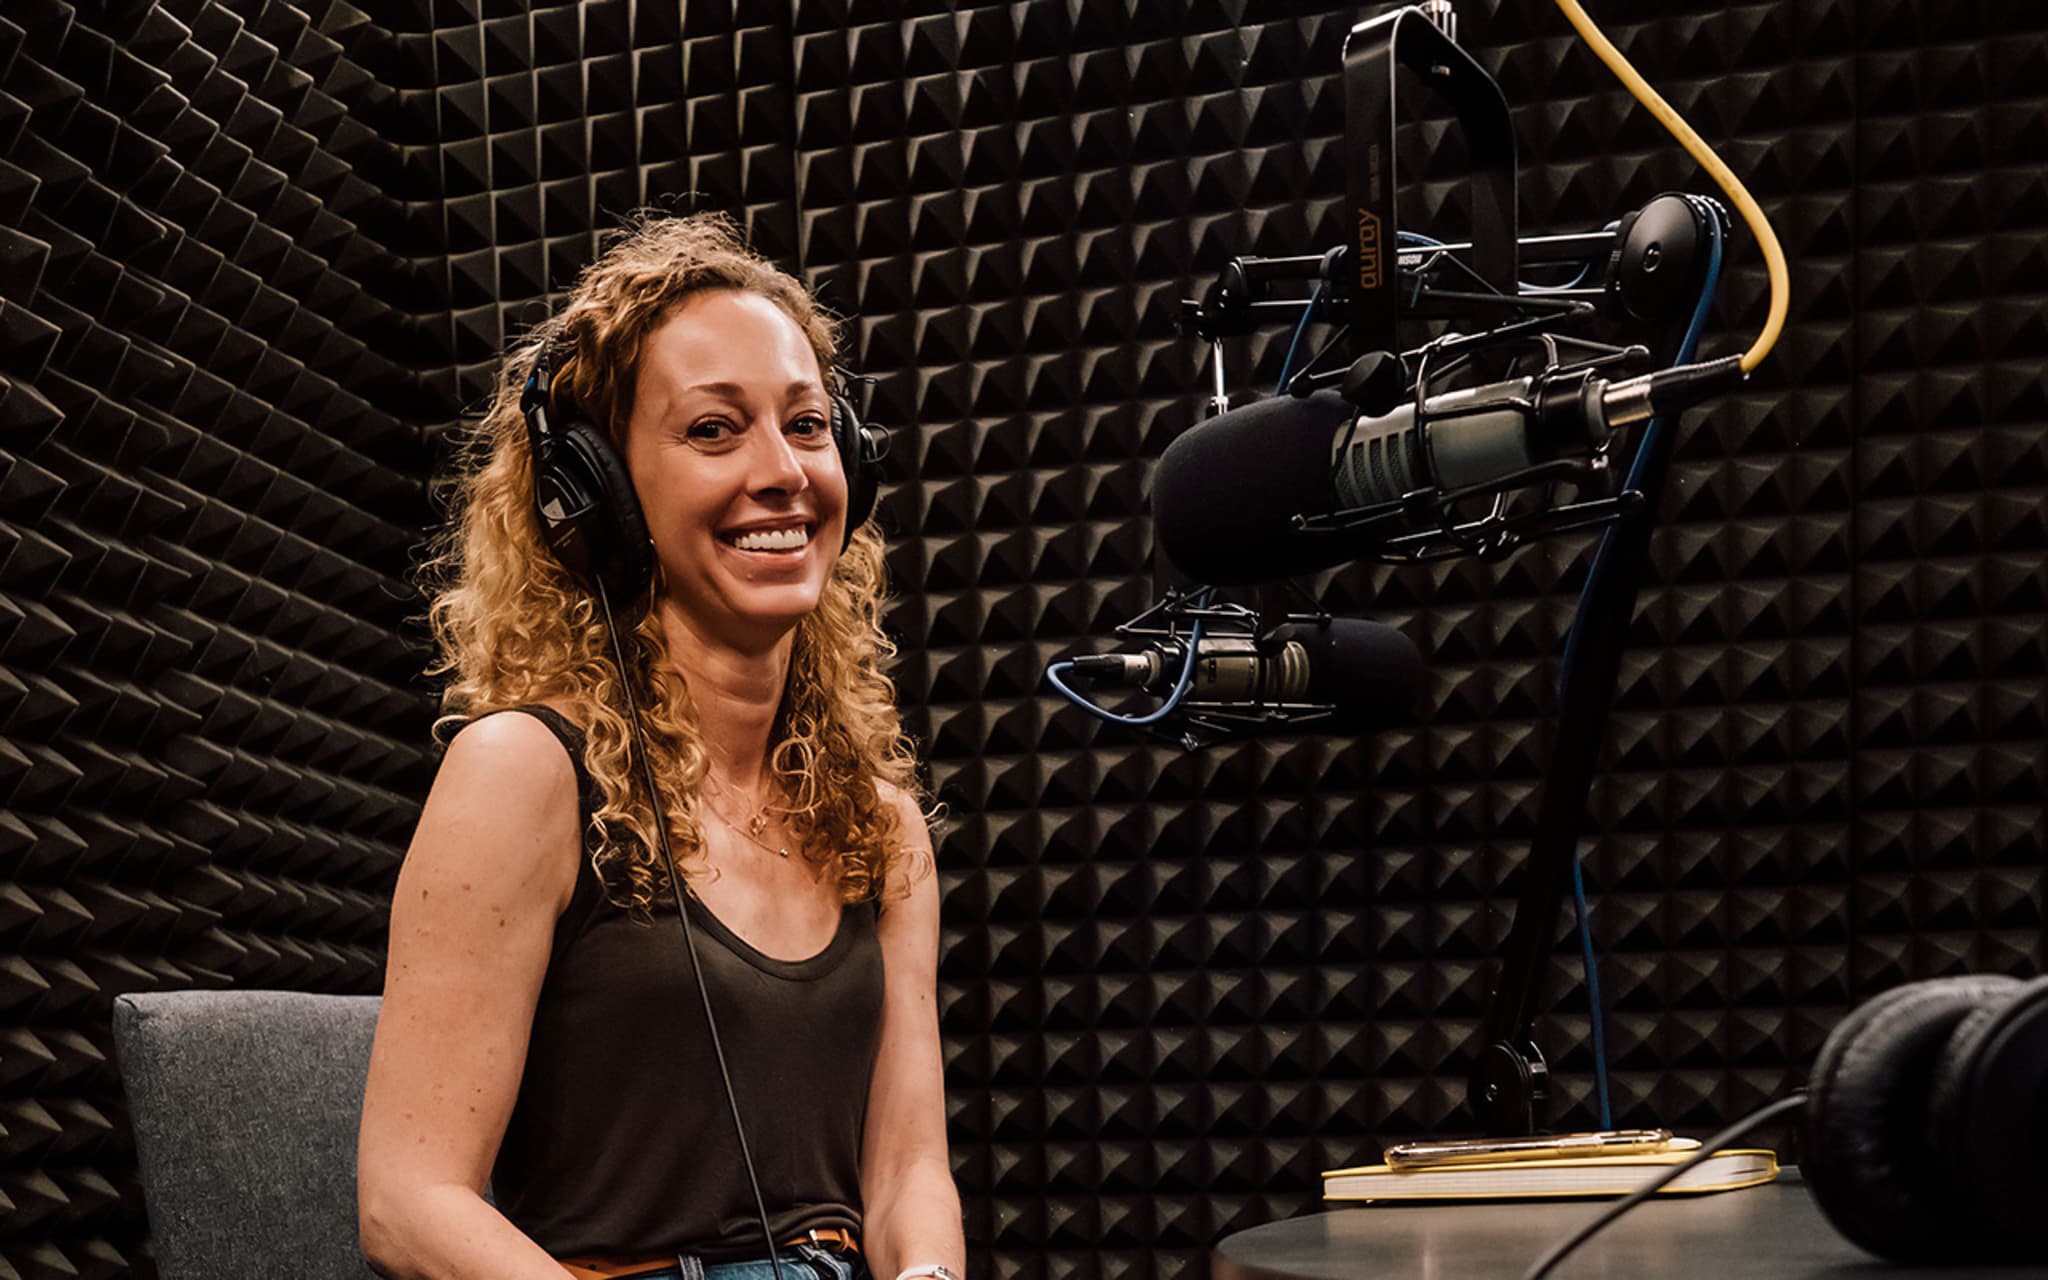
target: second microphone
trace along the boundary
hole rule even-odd
[[[1351,619],[1334,619],[1321,623],[1285,623],[1260,640],[1247,635],[1203,637],[1185,703],[1191,707],[1329,707],[1331,727],[1362,731],[1407,724],[1423,683],[1423,664],[1417,647],[1405,634],[1387,624]],[[1137,653],[1091,655],[1073,659],[1074,675],[1098,688],[1139,688],[1162,697],[1176,684],[1187,656],[1184,642],[1160,641]]]

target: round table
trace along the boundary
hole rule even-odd
[[[1211,1252],[1211,1280],[1516,1280],[1542,1253],[1611,1202],[1602,1199],[1371,1205],[1328,1211],[1241,1231],[1222,1240]],[[1640,1205],[1582,1245],[1550,1274],[1558,1280],[1934,1280],[2044,1273],[1954,1265],[1885,1267],[1833,1232],[1793,1169],[1770,1185],[1729,1192],[1662,1198]]]

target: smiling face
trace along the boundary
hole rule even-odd
[[[695,633],[750,651],[774,644],[814,609],[841,550],[848,487],[830,431],[830,406],[815,353],[798,325],[777,304],[755,293],[716,289],[687,298],[645,339],[640,355],[624,449],[664,576],[663,607],[680,612]]]

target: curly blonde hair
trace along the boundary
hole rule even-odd
[[[534,510],[534,470],[519,395],[542,350],[553,352],[558,395],[566,390],[622,451],[642,343],[687,297],[725,288],[757,294],[776,304],[802,330],[828,380],[835,366],[837,324],[800,283],[751,251],[729,219],[715,215],[669,216],[645,210],[633,217],[580,275],[565,308],[507,354],[488,412],[462,439],[453,474],[435,485],[449,518],[431,542],[420,573],[438,657],[426,674],[448,675],[434,732],[440,742],[481,714],[522,703],[549,702],[572,709],[586,731],[586,767],[604,799],[590,818],[592,863],[613,902],[643,915],[669,889],[650,810],[640,792],[621,685],[631,680],[679,866],[687,880],[704,852],[697,797],[711,762],[686,681],[666,659],[665,631],[651,609],[621,638],[631,671],[619,671],[598,605],[545,548]],[[902,730],[886,666],[896,651],[879,624],[885,588],[882,542],[871,526],[856,531],[813,611],[797,625],[784,694],[771,732],[770,771],[787,819],[815,862],[832,866],[844,902],[878,898],[901,859],[899,819],[882,783],[922,803],[911,745]]]

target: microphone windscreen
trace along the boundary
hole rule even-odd
[[[1302,644],[1307,653],[1309,671],[1308,698],[1331,705],[1336,709],[1330,727],[1353,732],[1365,732],[1413,724],[1424,687],[1424,664],[1417,646],[1405,633],[1390,625],[1365,620],[1337,618],[1321,623],[1289,623],[1277,629],[1278,638]]]
[[[1326,514],[1338,506],[1332,476],[1333,442],[1357,411],[1333,391],[1301,399],[1279,395],[1225,413],[1195,426],[1167,445],[1155,472],[1151,505],[1159,547],[1174,568],[1200,582],[1223,586],[1270,582],[1325,568],[1349,558],[1340,539],[1330,533],[1304,533],[1291,528],[1293,516]]]

